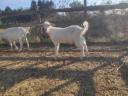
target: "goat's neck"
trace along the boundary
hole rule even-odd
[[[85,29],[82,31],[87,31],[88,29],[88,25],[86,27],[85,25],[83,29]]]
[[[85,26],[84,27],[82,32],[81,32],[83,36],[87,31],[89,26],[87,25]]]
[[[51,32],[51,31],[53,28],[53,26],[49,26],[47,29],[47,33]]]

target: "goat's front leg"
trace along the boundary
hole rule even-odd
[[[20,46],[20,50],[18,51],[22,51],[23,47],[23,43],[22,39],[19,39]]]
[[[87,45],[86,40],[83,36],[80,36],[80,41],[82,45],[83,46],[84,46],[87,53],[88,53],[88,49]]]
[[[55,45],[55,53],[56,51],[55,56],[57,57],[58,56],[60,44],[58,43],[56,44]]]
[[[85,57],[84,49],[85,51],[84,46],[81,46],[81,54],[80,58],[83,59],[83,57]]]
[[[29,51],[30,48],[29,43],[27,37],[25,37],[26,43]]]
[[[12,51],[13,49],[13,45],[11,41],[9,41],[9,44],[11,48]]]

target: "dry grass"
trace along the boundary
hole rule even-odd
[[[74,52],[72,51],[65,52],[61,51],[58,60],[54,59],[52,56],[48,57],[44,57],[43,55],[44,51],[38,51],[34,48],[30,51],[26,51],[19,53],[18,53],[14,51],[10,51],[3,49],[1,49],[0,54],[0,96],[128,96],[128,71],[127,56],[128,54],[126,49],[122,46],[108,46],[110,47],[101,46],[95,47],[97,46],[89,46],[90,52],[83,60],[81,60],[77,57],[80,53],[77,51]],[[119,64],[121,64],[124,63],[124,65],[119,71],[115,70],[118,68]],[[53,53],[51,48],[49,53],[48,51],[46,55],[49,55]]]
[[[0,32],[2,32],[6,29],[1,29],[0,27]]]

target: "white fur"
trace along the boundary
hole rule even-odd
[[[23,40],[25,40],[28,47],[29,49],[29,43],[26,35],[30,32],[29,31],[28,29],[30,28],[26,27],[11,27],[13,28],[9,28],[5,29],[5,31],[1,33],[0,38],[1,39],[3,39],[7,41],[7,43],[8,41],[11,47],[12,50],[14,44],[14,46],[18,51],[18,47],[16,45],[17,42],[20,43],[20,52],[22,50],[23,46]]]
[[[81,27],[77,25],[72,25],[64,28],[58,27],[53,27],[50,22],[46,21],[43,23],[43,26],[46,31],[50,37],[50,38],[54,44],[55,45],[56,57],[58,54],[60,43],[70,44],[74,44],[79,48],[81,49],[81,55],[82,57],[85,56],[84,49],[86,48],[87,53],[88,51],[88,50],[87,46],[86,41],[83,35],[87,32],[89,25],[87,21],[84,21],[83,24],[84,28]]]

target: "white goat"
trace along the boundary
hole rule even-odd
[[[23,40],[25,40],[28,48],[29,50],[29,43],[26,35],[30,32],[29,31],[30,27],[25,27],[27,28],[23,27],[11,27],[13,28],[9,28],[5,29],[5,31],[1,33],[0,38],[1,40],[5,40],[5,41],[9,42],[11,49],[13,49],[13,44],[16,50],[18,50],[18,47],[16,45],[17,41],[20,45],[20,50],[18,51],[21,51],[23,47]]]
[[[47,21],[46,20],[43,24],[44,29],[45,29],[53,43],[55,47],[56,55],[57,56],[58,54],[60,43],[70,44],[74,44],[78,47],[76,48],[80,48],[81,50],[81,56],[80,56],[81,58],[85,56],[84,50],[85,48],[88,53],[88,49],[87,46],[86,41],[83,35],[87,32],[89,25],[87,21],[84,21],[83,24],[84,28],[81,27],[77,25],[72,25],[64,28],[58,27],[53,27],[51,23]]]

